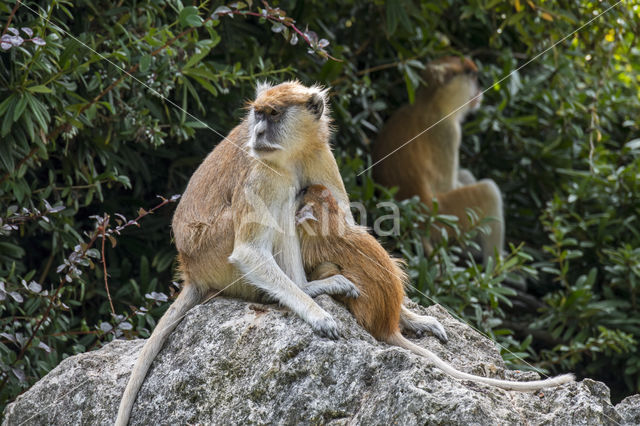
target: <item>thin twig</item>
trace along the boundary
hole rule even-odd
[[[44,282],[45,279],[48,274],[52,264],[55,255],[55,251],[53,249],[52,251],[39,278],[38,282],[40,283]],[[53,241],[52,243],[52,250],[53,248]]]
[[[2,35],[5,35],[8,30],[8,29],[15,14],[20,5],[21,1],[22,0],[17,0],[16,3],[11,11],[4,29],[3,30]]]
[[[113,233],[120,233],[120,231],[134,224],[138,226],[138,220],[154,212],[158,209],[170,203],[177,201],[181,196],[175,195],[168,199],[163,197],[159,196],[163,201],[149,210],[142,209],[142,211],[135,220],[127,221],[113,230],[108,230],[108,222],[109,216],[105,214],[105,220],[92,234],[89,242],[84,247],[79,256],[81,258],[86,257],[88,250],[93,247],[98,237],[102,235],[103,253],[103,265],[106,269],[104,262],[104,240],[108,233],[110,238]],[[58,286],[55,292],[49,297],[50,301],[41,317],[34,328],[29,338],[22,347],[18,355],[9,366],[14,366],[18,361],[22,359],[42,325],[49,317],[51,310],[55,303],[55,301],[63,287],[65,282],[65,278],[61,278]],[[5,375],[0,384],[0,391],[4,386],[10,375],[5,371]],[[106,271],[105,273],[105,284],[106,282]],[[111,304],[112,312],[114,306]],[[109,291],[107,285],[107,293]]]
[[[108,283],[108,278],[106,262],[105,249],[105,242],[106,236],[105,238],[106,229],[109,224],[109,215],[105,214],[104,219],[101,226],[102,234],[101,251],[103,268],[104,282],[107,295],[111,310],[115,318],[115,314],[116,315],[112,300]]]
[[[137,71],[139,67],[139,63],[138,63],[131,67],[120,77],[92,99],[90,102],[82,106],[77,113],[76,117],[84,112],[105,96],[131,74]],[[18,164],[13,171],[7,171],[0,179],[0,185],[4,182],[16,171],[24,164],[35,155],[39,148],[37,145],[30,150],[28,154],[19,161]],[[152,52],[150,55],[155,56],[163,50],[170,46],[181,37],[193,31],[196,27],[192,27],[187,29],[168,41],[162,46]],[[55,140],[59,134],[66,130],[71,126],[67,123],[63,123],[50,132],[47,136],[47,140]],[[205,22],[212,19],[211,16],[203,21]]]
[[[311,47],[314,48],[313,44],[306,34],[301,31],[296,27],[294,23],[290,22],[283,21],[278,17],[266,14],[262,14],[255,12],[239,10],[230,10],[232,11],[218,13],[218,16],[231,15],[236,15],[253,16],[266,19],[272,22],[281,24],[291,28]],[[325,51],[322,52],[327,55],[327,57],[337,62],[344,62],[341,60],[336,58],[329,54]]]

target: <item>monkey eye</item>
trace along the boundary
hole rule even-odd
[[[306,187],[302,188],[298,193],[297,196],[300,197],[305,195],[308,191],[308,187]]]
[[[282,113],[278,110],[274,108],[271,108],[267,111],[266,111],[268,115],[272,118],[278,118],[281,114]]]

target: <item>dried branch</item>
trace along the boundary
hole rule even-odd
[[[2,35],[6,34],[14,16],[21,3],[21,0],[17,0],[16,3],[11,11],[4,29],[3,30]]]
[[[58,266],[57,271],[61,275],[58,286],[53,294],[48,297],[49,302],[42,315],[25,343],[22,347],[18,355],[9,366],[14,366],[17,362],[23,358],[27,350],[36,336],[43,323],[48,319],[56,300],[65,284],[73,281],[73,277],[82,274],[77,266],[88,259],[86,257],[95,257],[95,253],[91,251],[98,238],[102,237],[102,252],[103,270],[105,278],[105,284],[112,312],[115,313],[108,287],[106,264],[104,258],[104,244],[105,238],[109,238],[113,246],[115,246],[115,239],[114,234],[120,235],[121,231],[128,227],[135,225],[139,227],[138,221],[166,205],[177,201],[181,195],[173,195],[168,199],[161,196],[162,202],[148,210],[140,208],[138,216],[133,220],[128,220],[119,214],[115,214],[120,218],[124,219],[120,225],[115,228],[109,228],[109,215],[99,216],[91,216],[97,220],[96,229],[89,236],[89,242],[76,245],[74,251],[66,258],[62,264]],[[9,376],[8,372],[5,372],[5,376],[0,383],[0,390],[4,387]]]
[[[103,271],[105,288],[110,306],[112,314],[115,316],[116,315],[112,300],[108,283],[108,276],[106,263],[105,246],[105,237],[106,229],[109,225],[109,215],[105,214],[103,222],[101,226],[98,228],[102,230],[101,257],[103,267]]]

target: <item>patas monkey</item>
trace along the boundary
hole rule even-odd
[[[446,57],[427,64],[424,76],[428,86],[419,90],[414,105],[406,105],[393,114],[378,135],[373,147],[374,170],[374,180],[388,187],[398,186],[397,199],[404,199],[417,195],[428,207],[435,196],[439,205],[438,213],[458,216],[461,229],[468,230],[471,225],[466,210],[470,208],[475,209],[481,218],[488,217],[494,218],[487,223],[490,228],[489,234],[482,233],[479,237],[484,262],[497,251],[500,255],[504,244],[504,225],[501,192],[492,179],[484,179],[478,182],[468,170],[459,168],[459,148],[461,140],[461,124],[468,112],[479,108],[481,98],[477,78],[477,67],[470,59],[456,57]],[[432,239],[438,239],[440,232],[431,232]]]
[[[295,228],[296,194],[304,187],[317,181],[330,188],[339,200],[346,216],[352,221],[347,195],[336,163],[329,146],[330,126],[325,89],[306,87],[297,82],[288,82],[272,87],[264,83],[258,86],[255,100],[249,103],[247,116],[207,157],[193,174],[176,210],[172,225],[184,288],[159,322],[138,357],[121,401],[116,424],[122,426],[127,424],[138,391],[152,362],[171,332],[188,310],[202,301],[207,293],[215,291],[225,295],[260,301],[264,295],[288,307],[306,321],[315,331],[334,338],[338,336],[337,323],[310,297],[321,293],[358,295],[357,287],[340,275],[307,284]]]
[[[567,374],[544,380],[517,382],[478,376],[459,371],[441,359],[436,354],[409,341],[400,333],[401,312],[411,312],[402,306],[407,278],[398,260],[391,258],[382,246],[363,227],[347,224],[346,218],[329,189],[321,185],[312,185],[302,192],[301,206],[296,215],[296,219],[305,269],[313,279],[320,279],[339,273],[354,283],[361,293],[357,299],[341,298],[359,323],[378,340],[404,348],[433,362],[436,366],[455,378],[487,384],[509,390],[528,391],[555,386],[573,381],[573,375]],[[440,340],[446,340],[446,334],[441,324],[434,317],[413,315],[414,319],[420,319]]]

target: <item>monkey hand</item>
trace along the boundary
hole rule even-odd
[[[301,286],[302,290],[311,297],[315,297],[321,294],[336,295],[345,296],[351,298],[357,298],[361,295],[359,289],[348,279],[341,274],[337,274],[329,277],[308,282]]]
[[[322,336],[335,340],[339,338],[340,334],[337,323],[335,321],[326,311],[322,310],[324,315],[319,318],[309,320],[308,322],[316,333]]]

